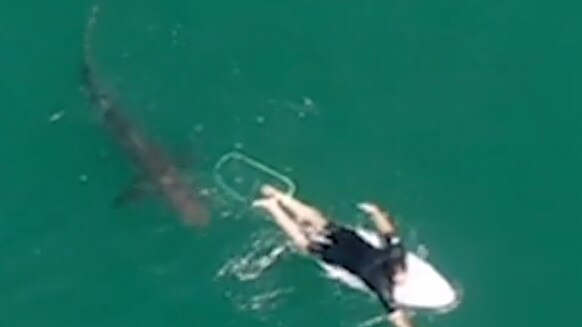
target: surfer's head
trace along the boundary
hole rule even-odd
[[[406,261],[405,259],[406,255],[406,251],[403,246],[398,237],[394,237],[391,241],[389,256],[390,265],[392,268],[391,274],[394,283],[403,283],[406,273]]]

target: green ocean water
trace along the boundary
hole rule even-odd
[[[446,315],[417,315],[417,326],[580,326],[581,263],[579,238],[582,168],[582,6],[579,2],[505,1],[104,1],[92,44],[100,71],[137,123],[181,162],[186,162],[199,190],[208,190],[213,222],[204,229],[186,228],[160,200],[153,198],[114,210],[112,199],[127,186],[136,171],[107,132],[79,89],[82,35],[92,3],[85,1],[38,2],[7,0],[0,2],[0,326],[361,326],[382,312],[374,301],[325,279],[313,263],[286,251],[254,280],[240,280],[245,268],[231,268],[246,255],[267,253],[283,238],[267,220],[224,197],[213,182],[212,166],[225,153],[237,147],[290,175],[298,185],[298,195],[341,222],[360,223],[353,206],[361,200],[373,200],[393,211],[408,241],[427,248],[434,263],[462,289],[463,299],[458,308]]]

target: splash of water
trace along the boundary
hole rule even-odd
[[[273,266],[286,251],[287,246],[281,243],[277,234],[269,233],[266,231],[262,231],[252,236],[252,240],[249,248],[242,253],[231,258],[219,269],[216,275],[217,278],[231,276],[242,282],[251,281],[259,279],[267,270]]]

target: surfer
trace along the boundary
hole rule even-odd
[[[405,311],[396,304],[393,299],[393,286],[404,282],[406,275],[405,250],[401,241],[397,234],[395,225],[387,212],[383,211],[373,203],[359,203],[358,208],[367,214],[374,223],[384,242],[383,247],[379,249],[372,246],[363,239],[354,231],[337,223],[329,221],[318,210],[283,192],[269,185],[265,185],[260,189],[263,197],[253,202],[253,206],[261,208],[269,213],[278,225],[301,251],[331,265],[343,268],[361,280],[377,297],[388,313],[389,320],[397,327],[411,327],[412,325]]]

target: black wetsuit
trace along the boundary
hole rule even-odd
[[[405,252],[399,238],[394,235],[383,235],[384,247],[379,249],[374,247],[365,241],[354,231],[331,223],[327,228],[326,241],[320,240],[312,242],[309,247],[311,253],[326,263],[341,267],[360,278],[371,291],[375,293],[383,306],[390,313],[396,310],[392,297],[393,282],[392,278],[396,266],[403,263]]]

